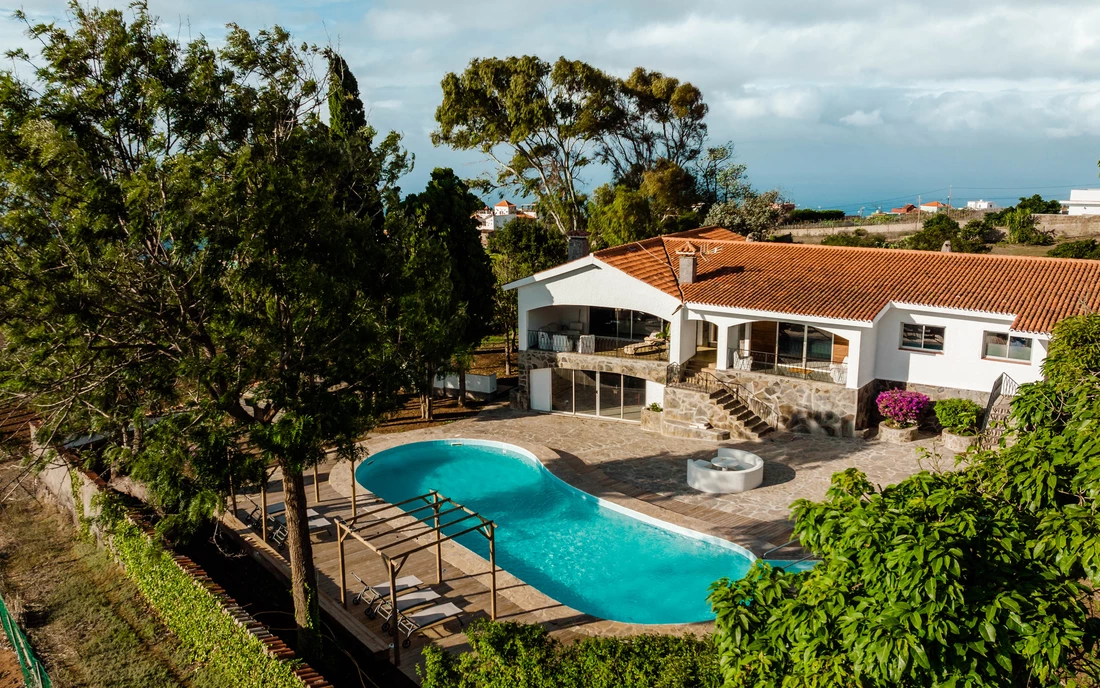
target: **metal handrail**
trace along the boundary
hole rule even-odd
[[[843,385],[847,383],[848,363],[836,363],[829,359],[817,359],[777,355],[773,353],[729,348],[728,353],[731,369],[770,374],[799,379],[804,379]]]
[[[670,386],[693,389],[710,394],[720,391],[724,391],[732,396],[764,422],[773,428],[778,429],[780,417],[778,410],[771,404],[755,396],[739,383],[723,381],[708,372],[697,372],[688,377],[683,366],[679,364],[670,364],[666,369],[666,385]]]
[[[666,339],[647,344],[644,339],[634,339],[596,335],[573,334],[543,330],[528,330],[528,350],[554,351],[560,353],[580,353],[596,355],[663,360],[668,360],[668,343]],[[591,350],[586,350],[581,344],[582,338],[591,338]],[[545,340],[545,344],[540,344],[540,335]],[[633,347],[632,351],[625,351],[629,347]]]

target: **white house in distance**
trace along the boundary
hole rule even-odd
[[[1100,188],[1092,188],[1088,189],[1077,189],[1071,190],[1069,200],[1059,201],[1063,206],[1067,208],[1069,215],[1100,215]]]
[[[920,212],[933,213],[937,213],[943,211],[949,210],[950,206],[939,201],[930,201],[932,202],[923,203],[919,206]]]
[[[1000,208],[995,202],[980,199],[978,200],[972,200],[967,202],[967,209],[972,210],[996,210]]]
[[[989,405],[1003,388],[1039,379],[1052,328],[1060,319],[1100,307],[1100,261],[1094,261],[753,242],[723,228],[707,227],[606,249],[507,285],[518,292],[520,344],[518,385],[513,402],[533,410],[644,422],[672,436],[711,438],[754,437],[775,427],[845,436],[860,435],[877,424],[876,396],[887,387],[918,389],[934,399],[964,397]],[[642,412],[653,402],[664,408],[662,415]]]
[[[506,200],[502,200],[491,208],[486,207],[474,213],[473,217],[478,220],[478,227],[483,244],[487,244],[489,234],[505,226],[513,220],[519,217],[537,218],[533,204],[516,205]]]

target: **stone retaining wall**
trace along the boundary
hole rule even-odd
[[[780,428],[791,431],[853,438],[862,427],[858,422],[858,391],[836,384],[743,371],[717,371],[716,376],[725,381],[739,382],[752,395],[774,406],[778,411],[780,418]]]
[[[561,368],[579,370],[587,370],[622,374],[664,384],[666,380],[668,362],[567,352],[560,353],[537,350],[523,350],[518,352],[518,374],[517,388],[513,392],[513,400],[527,400],[521,402],[525,410],[529,401],[529,376],[531,370],[547,368]]]

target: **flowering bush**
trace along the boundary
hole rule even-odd
[[[884,416],[896,427],[910,427],[916,424],[920,416],[928,406],[930,402],[929,397],[921,393],[897,389],[885,391],[879,394],[876,401],[880,413]]]

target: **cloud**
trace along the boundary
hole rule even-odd
[[[845,116],[840,118],[840,122],[847,125],[857,127],[865,127],[883,125],[883,120],[880,109],[876,109],[870,112],[866,112],[862,110],[857,110]]]

